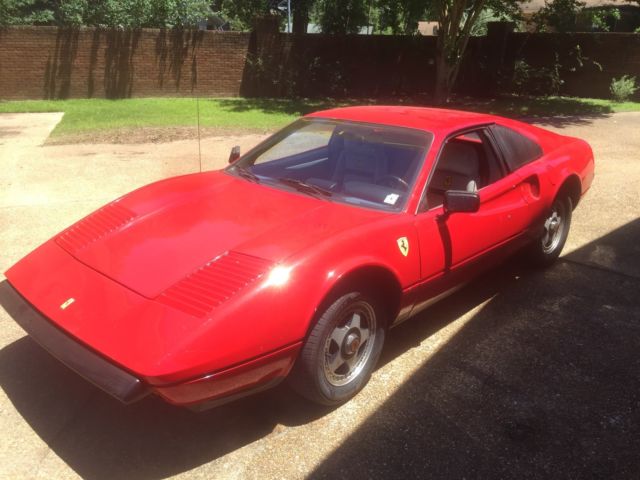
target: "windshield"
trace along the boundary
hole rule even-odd
[[[432,135],[426,132],[404,128],[334,120],[305,118],[297,121],[260,144],[228,168],[227,172],[241,177],[249,181],[268,184],[278,188],[293,190],[327,200],[392,211],[398,211],[403,208],[412,190],[416,177],[432,139]]]

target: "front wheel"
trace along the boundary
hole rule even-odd
[[[546,266],[554,262],[559,256],[566,242],[571,224],[572,212],[572,202],[570,196],[559,196],[554,202],[544,222],[542,236],[531,246],[532,260],[539,265]]]
[[[384,320],[380,310],[372,299],[359,292],[352,292],[338,298],[324,311],[312,329],[290,376],[290,383],[294,390],[303,396],[317,403],[325,405],[337,405],[348,400],[361,390],[368,381],[380,355],[385,335]]]

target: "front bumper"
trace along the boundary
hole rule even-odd
[[[113,364],[69,336],[53,324],[16,291],[8,282],[4,281],[0,285],[0,302],[11,317],[37,342],[52,355],[67,366],[99,388],[125,403],[132,403],[142,398],[150,393],[149,388],[138,378]]]
[[[175,405],[186,406],[198,410],[202,410],[215,406],[273,387],[287,376],[302,346],[302,342],[298,342],[226,369],[173,384],[151,385],[124,369],[119,367],[66,333],[55,325],[29,302],[6,280],[0,283],[0,303],[11,317],[38,343],[57,359],[96,386],[126,404],[134,402],[151,393],[157,394],[166,401]]]

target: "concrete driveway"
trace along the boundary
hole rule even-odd
[[[640,189],[640,113],[628,113],[588,119],[549,119],[547,127],[589,140],[596,152],[597,174],[593,189],[574,213],[572,230],[563,259],[547,271],[532,271],[514,260],[391,332],[380,365],[367,388],[350,403],[332,411],[306,404],[284,387],[200,414],[170,406],[152,397],[126,408],[69,371],[31,341],[0,307],[0,478],[408,478],[639,478],[640,469]],[[197,144],[188,141],[165,145],[126,145],[40,146],[61,115],[55,114],[0,115],[0,272],[4,270],[45,239],[107,201],[149,181],[198,169]],[[232,144],[247,147],[260,139],[254,137],[207,139],[203,147],[205,169],[222,165]]]

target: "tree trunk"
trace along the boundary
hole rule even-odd
[[[291,0],[292,8],[292,33],[297,34],[302,34],[307,33],[307,28],[309,21],[309,0]]]
[[[447,55],[444,46],[444,41],[439,39],[437,44],[436,59],[436,75],[433,102],[438,105],[443,105],[448,103],[452,88],[452,76],[455,66],[451,66],[447,60]]]
[[[439,30],[436,47],[436,82],[434,92],[434,101],[438,104],[444,104],[448,102],[454,86],[470,36],[472,27],[477,21],[479,15],[484,7],[486,0],[476,0],[469,3],[465,0],[452,0],[450,4],[441,3],[441,10],[439,16]]]

